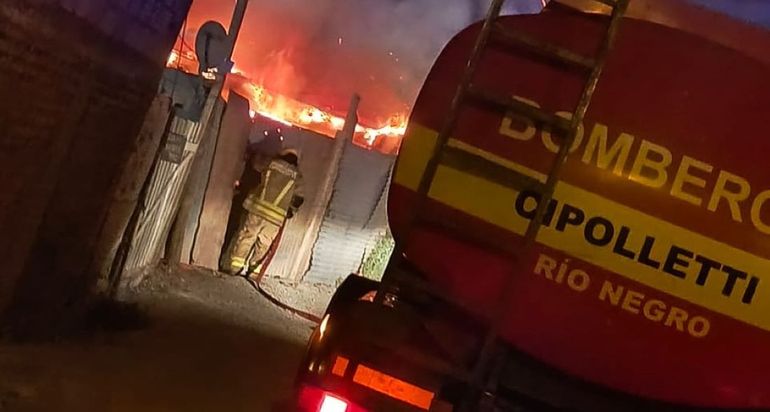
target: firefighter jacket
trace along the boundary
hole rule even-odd
[[[259,185],[249,193],[243,203],[243,207],[248,211],[278,225],[282,225],[288,214],[289,218],[303,202],[302,179],[297,167],[281,159],[277,159],[270,162],[262,172],[261,181]]]

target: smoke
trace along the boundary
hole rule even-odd
[[[236,66],[249,77],[267,88],[336,113],[345,113],[351,94],[362,94],[361,114],[365,122],[382,123],[391,115],[408,112],[433,63],[446,43],[461,30],[484,16],[491,0],[252,0],[235,54]],[[192,44],[197,27],[207,20],[215,19],[227,24],[233,3],[219,0],[195,0],[188,23],[187,42]],[[506,13],[526,13],[539,11],[541,0],[509,0]]]
[[[403,0],[393,1],[371,0],[359,0],[351,3],[348,13],[359,17],[356,24],[344,26],[344,20],[337,23],[348,29],[348,37],[352,39],[352,47],[388,54],[403,78],[393,82],[392,87],[404,101],[413,101],[419,88],[436,58],[447,42],[457,33],[472,23],[483,18],[489,5],[489,0]],[[532,7],[525,7],[530,1],[509,2],[509,12],[519,12],[532,11]]]
[[[352,93],[358,93],[363,97],[360,115],[372,125],[382,124],[391,115],[408,112],[434,61],[446,43],[463,28],[483,17],[491,0],[252,0],[235,54],[236,65],[246,76],[270,89],[337,114],[344,114]],[[210,0],[194,0],[185,37],[188,43],[193,44],[197,28],[207,20],[218,20],[228,25],[234,1]],[[770,25],[769,0],[688,0],[763,24]],[[507,0],[505,12],[509,14],[532,13],[541,10],[541,0]]]

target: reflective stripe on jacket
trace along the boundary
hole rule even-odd
[[[273,160],[262,173],[262,179],[260,185],[250,192],[242,205],[245,209],[274,223],[281,225],[285,220],[300,177],[296,167],[284,160]]]

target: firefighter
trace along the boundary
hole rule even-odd
[[[261,180],[261,173],[273,158],[277,156],[283,148],[283,138],[280,127],[264,131],[264,137],[260,136],[257,142],[249,144],[244,155],[245,167],[240,179],[234,182],[233,200],[230,210],[223,248],[220,259],[220,268],[225,272],[229,271],[231,253],[236,235],[247,215],[246,211],[242,206],[248,194],[258,186]]]
[[[298,166],[299,159],[296,149],[283,149],[261,172],[261,182],[255,189],[251,190],[244,201],[243,206],[247,213],[235,237],[230,257],[230,263],[229,274],[250,274],[255,270],[265,257],[286,219],[292,217],[304,202],[302,187],[302,179]]]

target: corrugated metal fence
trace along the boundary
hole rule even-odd
[[[382,237],[387,234],[386,191],[395,157],[359,147],[348,141],[337,141],[297,128],[287,128],[284,133],[286,147],[300,149],[300,168],[304,174],[306,203],[297,215],[287,225],[279,251],[268,270],[271,274],[293,281],[333,284],[340,278],[360,269],[367,254]],[[124,272],[140,274],[142,269],[155,266],[163,257],[170,230],[174,222],[199,146],[204,138],[216,138],[221,120],[222,105],[213,116],[209,130],[202,132],[198,123],[177,116],[172,120],[167,141],[153,173],[126,259]],[[323,184],[324,178],[329,172],[337,176],[331,185]],[[342,153],[333,161],[334,153]]]
[[[386,200],[386,192],[395,157],[364,149],[349,143],[344,150],[331,200],[323,220],[312,254],[311,265],[303,281],[313,283],[334,284],[340,279],[360,269],[366,256],[380,237],[387,233]]]
[[[182,193],[200,142],[204,135],[200,130],[199,123],[177,117],[172,120],[168,138],[168,143],[151,179],[150,186],[144,207],[144,211],[140,217],[133,239],[124,270],[129,271],[137,270],[156,263],[160,260],[168,234],[177,210]]]

